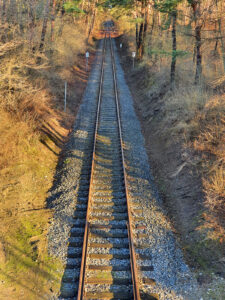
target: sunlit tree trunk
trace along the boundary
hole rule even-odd
[[[195,42],[196,60],[196,65],[195,80],[195,84],[201,83],[200,82],[202,77],[202,59],[201,48],[202,42],[201,37],[201,33],[202,25],[200,20],[199,22],[200,16],[200,2],[196,2],[195,0],[192,0],[191,5],[193,11],[195,26],[195,30],[194,28],[195,34]]]

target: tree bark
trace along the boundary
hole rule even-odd
[[[141,58],[142,58],[143,48],[143,37],[144,23],[142,22],[140,26],[138,38],[138,48],[137,46],[138,52],[138,57]]]
[[[146,0],[142,0],[141,7],[141,18],[145,20],[141,22],[139,29],[138,37],[137,50],[137,54],[140,59],[142,59],[144,52],[144,44],[145,34],[145,30],[147,30],[146,10]]]
[[[65,13],[64,4],[64,0],[60,1],[59,10],[60,8],[60,24],[58,32],[58,35],[61,36],[63,31],[63,25],[64,25],[63,21],[63,17]]]
[[[222,15],[220,16],[219,17],[218,1],[216,0],[217,14],[217,18],[218,28],[220,36],[221,45],[222,57],[223,63],[224,73],[225,71],[225,48],[223,36],[222,31]],[[221,13],[223,10],[223,4],[221,1]]]
[[[171,74],[170,78],[171,84],[171,88],[174,89],[175,83],[175,79],[176,61],[176,52],[177,48],[176,33],[177,14],[177,13],[175,10],[172,15],[172,53],[171,70]]]
[[[195,30],[196,46],[196,69],[195,80],[195,84],[201,83],[200,82],[202,75],[202,62],[201,45],[201,26],[196,26]]]
[[[29,10],[28,14],[29,18],[29,24],[30,36],[29,38],[30,48],[34,50],[33,47],[33,39],[34,35],[35,19],[34,8],[33,4],[34,4],[32,0],[29,0]]]
[[[52,4],[51,17],[51,32],[50,34],[51,42],[55,41],[54,40],[54,32],[55,20],[55,16],[56,8],[55,10],[56,6],[56,0],[52,0]]]
[[[47,26],[49,14],[49,0],[46,0],[46,4],[44,12],[43,24],[42,27],[41,38],[39,47],[39,51],[42,53],[43,51],[45,39],[46,36]]]
[[[5,23],[6,11],[6,0],[3,0],[2,2],[2,6],[1,19],[1,23],[4,24]]]
[[[93,5],[92,14],[91,22],[89,27],[87,39],[87,42],[89,42],[89,39],[93,30],[95,22],[96,14],[96,9],[97,11],[96,5],[98,2],[98,0],[95,0]]]
[[[138,52],[138,35],[139,27],[137,22],[138,14],[138,9],[137,0],[135,3],[135,16],[136,22],[135,27],[136,33],[135,31],[136,43],[136,52]]]
[[[201,44],[202,44],[201,37],[201,33],[202,25],[199,20],[200,16],[200,2],[193,1],[191,5],[192,6],[195,24],[195,41],[196,59],[196,66],[195,79],[194,83],[197,84],[199,84],[202,76],[202,63]]]
[[[149,56],[151,59],[152,55],[151,53],[152,49],[152,38],[155,25],[155,16],[156,12],[153,6],[153,10],[152,21],[151,28],[149,34],[149,38],[148,47],[150,51]]]
[[[15,0],[10,0],[9,8],[8,21],[7,19],[8,23],[16,25],[14,24],[16,24],[17,16],[17,4]]]
[[[144,25],[143,38],[142,55],[143,56],[145,54],[145,50],[146,38],[148,28],[149,20],[149,12],[150,8],[149,3],[146,3],[145,12],[145,21]]]

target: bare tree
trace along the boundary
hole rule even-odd
[[[225,48],[223,35],[222,28],[222,15],[223,17],[225,13],[224,10],[224,4],[221,0],[219,4],[218,2],[219,2],[218,0],[214,0],[216,1],[216,11],[217,15],[216,17],[218,25],[219,37],[221,44],[222,55],[224,71],[225,71]],[[217,41],[218,43],[218,38]],[[220,3],[220,7],[219,6]]]
[[[87,41],[88,43],[91,34],[93,30],[95,22],[97,11],[97,6],[98,0],[94,0],[93,3],[91,12],[92,16],[91,14],[91,19],[88,31]]]
[[[1,23],[4,24],[5,23],[6,13],[6,0],[2,0],[1,11],[2,9],[1,14]]]
[[[42,27],[41,38],[39,47],[39,51],[42,52],[43,52],[45,38],[47,29],[47,25],[49,17],[49,0],[46,0],[45,11],[44,9],[43,23]]]
[[[51,32],[50,37],[51,35],[51,40],[53,43],[54,39],[54,28],[55,22],[56,6],[56,0],[51,0]]]

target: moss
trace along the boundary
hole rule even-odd
[[[48,255],[47,248],[47,243],[46,236],[47,228],[46,226],[49,214],[46,210],[41,213],[33,213],[25,216],[17,220],[16,224],[13,225],[9,235],[8,231],[5,241],[7,261],[6,265],[2,268],[2,279],[9,285],[13,284],[13,286],[19,289],[26,287],[27,299],[38,299],[37,294],[47,294],[51,290],[59,291],[60,281],[63,271],[63,265],[61,261]],[[35,298],[30,297],[31,293],[37,288],[39,292],[35,292]],[[16,227],[16,231],[12,229]]]

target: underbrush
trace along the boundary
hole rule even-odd
[[[181,143],[182,147],[187,152],[182,154],[184,163],[194,166],[197,170],[201,178],[205,197],[203,205],[203,213],[201,215],[204,219],[204,224],[198,227],[208,238],[216,242],[224,243],[225,229],[225,148],[225,97],[224,93],[217,93],[215,88],[211,89],[201,86],[195,86],[189,83],[179,82],[176,89],[173,92],[168,89],[169,84],[164,85],[166,81],[158,78],[163,78],[163,74],[159,73],[154,78],[156,83],[152,82],[152,86],[146,93],[150,100],[149,104],[154,106],[154,101],[160,102],[162,106],[159,114],[161,119],[159,124],[158,133],[164,136],[168,144],[176,142]],[[156,118],[158,111],[156,111],[153,117],[151,112],[145,112],[149,117],[150,122]],[[187,154],[190,150],[192,154]]]
[[[47,230],[49,220],[53,213],[46,208],[47,191],[51,188],[58,159],[61,151],[73,124],[87,80],[84,55],[86,50],[85,37],[85,30],[80,23],[76,25],[65,23],[63,30],[63,34],[56,37],[54,42],[50,42],[48,37],[45,47],[45,51],[41,54],[32,50],[25,36],[14,36],[13,40],[6,41],[0,45],[0,158],[0,216],[1,220],[0,255],[1,270],[0,281],[0,299],[41,299],[44,295],[50,297],[59,290],[62,268],[61,262],[54,258],[48,256],[47,241]],[[64,86],[66,80],[68,88],[67,96],[67,109],[64,113]],[[90,63],[93,58],[94,46],[89,45]],[[60,24],[55,23],[56,33]],[[37,28],[37,39],[40,33],[40,28]]]
[[[209,99],[201,113],[199,118],[200,130],[199,136],[194,141],[194,148],[202,154],[202,164],[204,172],[203,179],[203,183],[205,194],[205,204],[207,211],[203,214],[206,221],[205,227],[209,228],[210,230],[208,234],[211,239],[219,240],[222,244],[224,242],[225,234],[225,116],[225,95],[217,95]]]
[[[169,68],[163,67],[159,73],[150,65],[142,61],[129,77],[136,79],[137,94],[144,95],[149,99],[148,101],[139,99],[140,103],[139,107],[146,122],[151,126],[157,123],[157,131],[154,133],[163,137],[168,146],[172,143],[180,143],[182,147],[181,154],[184,165],[191,165],[196,168],[202,181],[203,190],[205,197],[203,208],[204,226],[200,226],[199,229],[208,228],[208,236],[214,240],[224,243],[225,225],[225,137],[225,98],[223,82],[225,78],[217,79],[218,89],[215,81],[212,88],[204,84],[197,86],[190,81],[188,76],[181,77],[181,71],[178,64],[178,75],[176,89],[171,92],[168,78]],[[175,176],[183,169],[178,168],[178,172],[169,176]]]

